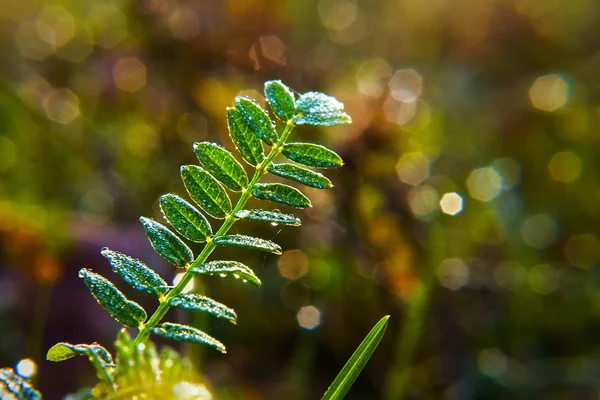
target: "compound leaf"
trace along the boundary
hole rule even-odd
[[[275,183],[270,183],[262,184],[260,183],[255,185],[251,192],[253,196],[259,199],[271,201],[298,208],[303,208],[310,207],[311,203],[309,199],[297,189],[283,184]]]
[[[10,398],[14,398],[18,400],[41,400],[42,398],[40,393],[32,387],[30,383],[19,375],[15,373],[13,369],[9,368],[2,368],[0,371],[0,382],[12,396]],[[4,390],[0,390],[0,395],[5,394]]]
[[[222,147],[216,144],[207,142],[198,142],[194,144],[195,154],[205,169],[228,188],[233,191],[241,191],[248,183],[248,178],[242,166],[234,157],[231,153]]]
[[[283,147],[282,154],[289,159],[305,165],[317,168],[336,168],[343,165],[342,159],[333,151],[323,146],[309,143],[286,143]]]
[[[193,311],[205,311],[217,317],[225,319],[235,323],[237,316],[234,310],[226,306],[225,305],[210,298],[196,294],[182,294],[172,299],[169,304],[172,306]]]
[[[160,295],[165,293],[167,284],[158,274],[139,260],[133,258],[121,253],[105,248],[100,252],[109,262],[113,270],[135,289],[158,298]]]
[[[355,351],[349,360],[335,379],[322,398],[322,400],[339,400],[343,399],[350,388],[368,361],[380,342],[385,332],[388,323],[389,315],[382,318],[374,327]]]
[[[243,97],[238,97],[235,99],[236,107],[240,112],[252,132],[267,144],[272,146],[277,139],[277,136],[274,124],[269,117],[266,111],[262,109],[259,105],[249,98]]]
[[[191,165],[181,166],[181,175],[185,186],[191,198],[205,211],[214,218],[224,219],[232,208],[231,202],[225,190],[217,180],[208,172],[199,166]]]
[[[298,166],[293,164],[273,164],[268,167],[268,172],[303,184],[310,187],[321,189],[327,189],[332,187],[331,181],[322,174]]]
[[[281,247],[275,243],[268,240],[263,239],[249,236],[241,235],[223,235],[225,236],[216,237],[213,242],[218,245],[227,246],[233,246],[249,248],[272,253],[275,254],[281,254]]]
[[[301,95],[296,102],[296,107],[297,113],[295,121],[298,124],[329,126],[352,123],[352,119],[344,111],[344,105],[333,97],[324,94],[319,92],[308,92]]]
[[[278,80],[273,81],[267,81],[265,84],[265,96],[274,114],[282,121],[289,121],[295,116],[295,99],[294,95],[288,87]]]
[[[205,344],[215,348],[222,353],[226,353],[226,349],[224,345],[216,339],[197,329],[189,326],[178,324],[165,322],[150,330],[152,333],[158,336],[169,339],[194,343]]]
[[[202,213],[189,203],[177,195],[171,194],[166,194],[160,197],[159,203],[162,213],[172,226],[184,237],[191,241],[198,243],[203,242],[212,235],[212,230],[209,223]]]
[[[193,254],[186,244],[167,228],[163,225],[149,218],[141,217],[140,220],[152,246],[161,256],[178,267],[184,267],[193,261]]]
[[[261,286],[261,281],[249,267],[241,263],[234,261],[213,261],[192,268],[191,271],[196,274],[217,275],[224,278],[228,276],[232,276],[236,279],[242,279],[243,282],[249,282],[257,286]]]
[[[236,213],[235,217],[239,219],[245,219],[257,221],[269,222],[276,225],[284,225],[297,226],[301,225],[300,219],[291,214],[284,214],[278,211],[252,210],[241,210]]]
[[[100,305],[116,320],[123,325],[129,327],[136,328],[147,319],[147,315],[143,308],[136,303],[127,299],[110,281],[100,275],[83,268],[79,272],[79,276],[83,278],[90,291]]]
[[[227,119],[229,132],[233,142],[243,159],[249,164],[256,167],[264,158],[263,148],[260,139],[253,133],[238,109],[234,108],[227,108]]]

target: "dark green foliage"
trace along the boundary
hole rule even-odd
[[[253,166],[257,166],[264,158],[262,143],[258,137],[253,134],[239,110],[232,108],[227,108],[227,118],[230,136],[241,156],[247,163]]]
[[[317,168],[336,168],[343,165],[342,159],[334,152],[321,145],[306,143],[286,143],[283,148],[282,153],[285,157],[293,161],[309,166]]]
[[[220,303],[207,297],[194,294],[182,294],[170,300],[171,306],[193,311],[205,311],[220,318],[223,318],[235,322],[237,318],[235,311]]]
[[[194,143],[194,148],[196,155],[203,166],[209,172],[229,189],[233,191],[240,191],[248,185],[248,179],[246,173],[240,163],[235,159],[231,153],[222,147],[216,144],[207,142]]]
[[[143,308],[136,303],[127,299],[109,280],[84,268],[79,271],[79,276],[83,278],[90,291],[100,305],[114,318],[122,324],[129,327],[136,328],[146,320],[147,315]]]
[[[269,81],[265,83],[265,96],[274,114],[281,120],[286,122],[293,119],[295,112],[295,100],[294,95],[279,79],[274,81]]]
[[[284,225],[297,226],[301,225],[300,219],[290,214],[284,214],[278,211],[252,210],[239,210],[235,216],[236,218],[257,221],[269,222],[275,225],[279,225],[280,224]]]
[[[273,174],[301,183],[307,186],[322,189],[327,189],[332,187],[331,181],[322,174],[303,168],[293,164],[289,164],[273,164],[269,167],[268,171]]]
[[[33,388],[29,382],[14,372],[14,370],[10,368],[2,368],[0,371],[0,394],[4,400],[5,391],[18,400],[41,400],[41,394]]]
[[[107,258],[113,269],[122,278],[135,289],[155,297],[159,297],[167,291],[167,283],[161,277],[139,260],[133,258],[121,253],[105,248],[100,253]]]
[[[283,184],[275,183],[269,183],[265,184],[257,184],[252,191],[252,195],[258,199],[267,200],[293,207],[302,208],[310,207],[311,203],[309,199],[297,189]]]
[[[267,113],[260,106],[250,99],[242,97],[235,98],[236,107],[240,112],[251,131],[268,145],[273,145],[277,140],[277,136],[274,123],[270,119]]]
[[[215,238],[215,244],[226,246],[234,246],[248,248],[268,252],[275,254],[281,254],[282,251],[280,246],[275,243],[268,240],[263,239],[249,236],[241,235],[226,235]]]
[[[297,115],[296,120],[297,124],[329,126],[351,123],[351,118],[345,113],[343,104],[332,97],[318,92],[309,92],[301,95],[296,102]]]
[[[206,212],[213,217],[222,219],[226,217],[232,208],[231,202],[225,190],[211,174],[199,166],[188,165],[181,167],[181,173],[184,184],[191,198]]]
[[[204,242],[213,234],[209,223],[205,217],[193,206],[183,199],[178,196],[171,194],[162,195],[159,202],[163,214],[169,222],[182,236],[191,241],[199,243]]]
[[[192,327],[179,324],[165,322],[159,325],[155,328],[151,328],[152,333],[158,336],[169,339],[193,343],[205,344],[215,348],[221,352],[226,353],[225,347],[222,343],[198,329]]]
[[[243,264],[235,261],[213,261],[208,263],[202,264],[196,267],[191,268],[190,271],[196,274],[216,275],[223,278],[231,276],[236,279],[240,279],[244,282],[249,282],[257,286],[261,286],[261,281],[250,268]]]
[[[159,223],[149,218],[141,217],[140,220],[144,228],[152,246],[161,256],[178,267],[184,267],[193,261],[193,253],[181,239],[180,239],[166,227]]]

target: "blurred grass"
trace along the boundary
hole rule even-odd
[[[299,129],[298,139],[325,141],[341,154],[347,164],[331,176],[336,188],[330,193],[310,190],[315,207],[301,214],[303,227],[282,229],[243,223],[238,229],[276,239],[285,249],[301,251],[281,260],[242,252],[238,257],[254,267],[265,284],[261,291],[204,281],[206,292],[237,310],[240,320],[234,329],[214,321],[201,321],[228,343],[228,357],[202,351],[203,370],[222,398],[314,398],[324,391],[378,316],[393,315],[387,335],[347,398],[397,398],[398,389],[409,398],[584,398],[597,396],[600,289],[597,269],[600,259],[598,151],[600,4],[592,0],[543,2],[533,0],[381,1],[324,0],[303,2],[158,0],[93,2],[26,0],[0,3],[0,365],[11,366],[26,356],[38,360],[41,391],[52,400],[93,379],[93,372],[75,363],[49,367],[41,363],[41,351],[60,340],[112,342],[117,326],[98,309],[75,274],[80,267],[106,270],[98,250],[105,245],[143,259],[171,280],[175,273],[152,253],[136,220],[141,215],[158,217],[157,198],[164,192],[183,194],[178,165],[195,162],[191,143],[207,139],[232,147],[227,135],[224,109],[240,94],[262,101],[262,84],[265,79],[279,78],[298,91],[321,90],[344,102],[354,124],[330,130]],[[302,307],[313,305],[320,311],[320,325],[307,333],[295,319]],[[43,341],[36,339],[45,324]]]

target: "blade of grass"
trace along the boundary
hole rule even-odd
[[[325,393],[321,400],[332,400],[343,399],[348,391],[355,381],[377,347],[383,336],[387,327],[389,314],[380,320],[369,333],[353,354],[350,359],[346,364]]]

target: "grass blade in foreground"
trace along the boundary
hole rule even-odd
[[[389,317],[389,315],[382,318],[369,333],[353,354],[324,395],[321,400],[332,400],[343,399],[368,361],[378,345],[386,330]]]

